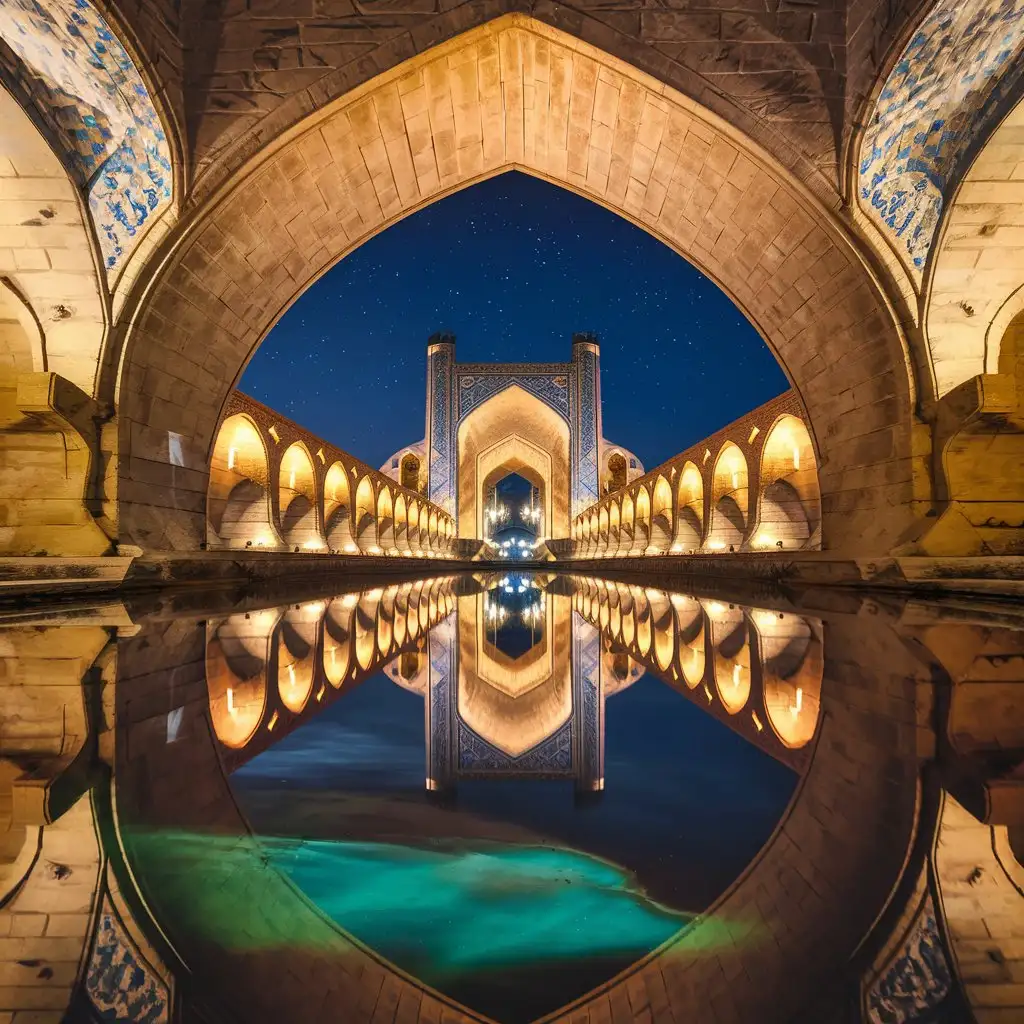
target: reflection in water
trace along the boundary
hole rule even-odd
[[[234,770],[235,793],[260,837],[268,860],[346,931],[425,983],[502,1021],[530,1020],[570,1001],[658,947],[723,892],[766,840],[789,801],[815,726],[821,677],[820,623],[587,578],[509,574],[370,591],[346,603],[355,613],[339,622],[339,599],[266,617],[268,664],[278,681],[261,711],[266,728],[295,733],[269,750],[247,717],[252,753],[234,742],[243,708],[233,712],[211,684],[211,713]],[[288,702],[295,677],[319,693],[318,673],[331,677],[338,663],[354,667],[324,707]],[[209,647],[223,647],[226,624],[209,623]],[[250,664],[239,679],[261,678],[261,668]],[[694,678],[695,656],[712,671]],[[411,620],[422,627],[414,637],[403,625]],[[680,749],[700,752],[699,758],[679,758]],[[317,611],[323,625],[309,631]]]
[[[1024,623],[1018,607],[874,597],[840,589],[766,598],[767,586],[686,594],[588,577],[505,574],[377,583],[351,592],[187,592],[7,613],[0,630],[0,917],[7,995],[20,1011],[45,1004],[64,1019],[295,1021],[346,1020],[499,1021],[644,1019],[710,1021],[708,1007],[735,1007],[735,1020],[845,1020],[852,992],[868,1021],[966,1018],[965,1000],[985,992],[959,987],[956,957],[973,955],[975,918],[986,922],[986,947],[1010,958],[1021,918],[1019,816],[1024,739],[1019,712]]]

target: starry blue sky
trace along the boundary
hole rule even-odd
[[[561,188],[513,171],[456,193],[411,216],[362,245],[300,297],[264,341],[243,376],[240,388],[341,448],[374,465],[424,435],[425,349],[428,336],[441,330],[456,334],[458,361],[566,361],[574,331],[595,331],[601,344],[604,435],[634,451],[649,469],[787,388],[786,379],[761,338],[727,296],[697,270],[650,235],[615,214]]]

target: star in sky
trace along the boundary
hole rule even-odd
[[[458,361],[559,362],[569,360],[572,333],[596,332],[601,345],[604,437],[634,451],[649,469],[788,388],[786,378],[759,335],[729,298],[698,270],[644,230],[574,193],[518,172],[508,172],[454,194],[397,223],[359,247],[303,294],[268,336],[243,375],[241,388],[331,443],[376,466],[396,450],[425,436],[425,349],[428,336],[442,330],[456,334]]]

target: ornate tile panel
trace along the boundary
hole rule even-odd
[[[457,459],[455,449],[452,385],[454,374],[454,349],[448,345],[440,345],[428,353],[428,427],[426,443],[428,450],[428,499],[454,516],[457,514],[456,501],[456,481]]]
[[[144,959],[118,919],[109,898],[105,893],[102,902],[90,961],[85,980],[86,993],[103,1021],[131,1021],[135,1024],[167,1024],[170,1018],[168,990],[163,982]]]
[[[102,16],[85,0],[0,0],[0,78],[31,114],[60,154],[73,180],[86,194],[107,272],[114,273],[134,247],[149,220],[171,198],[172,177],[169,145],[149,93],[133,62]]]
[[[858,190],[861,204],[920,281],[946,203],[979,147],[1019,94],[1024,68],[1021,53],[1024,41],[1024,0],[940,0],[920,25],[884,84],[863,140],[860,155]]]
[[[892,960],[866,994],[866,1020],[871,1024],[903,1024],[921,1019],[930,1019],[926,1014],[943,1003],[952,988],[950,968],[939,931],[932,897],[928,893],[905,940],[898,948]]]
[[[459,366],[457,378],[458,392],[458,414],[460,420],[476,407],[494,395],[512,385],[517,385],[539,398],[566,418],[570,420],[569,376],[572,371],[572,366],[559,364],[534,366],[530,364],[511,366],[498,364],[485,367],[467,364]]]
[[[573,769],[573,722],[571,718],[550,736],[531,749],[518,756],[508,755],[483,739],[460,720],[458,726],[458,766],[460,774],[487,773],[510,774],[535,773],[542,775],[569,775]]]

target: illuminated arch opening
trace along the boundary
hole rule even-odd
[[[752,539],[752,548],[787,550],[820,546],[819,522],[820,516],[820,498],[813,447],[805,426],[799,418],[791,415],[783,415],[776,421],[764,443],[761,460],[757,530]]]
[[[386,553],[395,553],[395,536],[394,503],[390,489],[383,485],[378,493],[376,510],[377,532],[377,546]]]
[[[356,487],[355,504],[353,518],[355,525],[354,543],[362,553],[374,553],[378,550],[377,541],[376,505],[372,484],[368,476],[363,476]]]
[[[621,452],[614,452],[609,455],[602,493],[608,493],[615,492],[625,487],[627,483],[627,461]]]
[[[702,473],[694,463],[687,461],[684,465],[679,477],[677,500],[676,529],[674,547],[679,550],[689,552],[698,550],[703,542],[704,522],[704,485]]]
[[[743,709],[749,700],[751,688],[751,654],[747,621],[741,609],[734,606],[725,606],[718,602],[708,602],[705,607],[710,621],[714,663],[714,676],[717,693],[728,713],[733,716]]]
[[[429,551],[430,544],[429,537],[429,511],[426,505],[421,506],[419,517],[419,549],[424,552]]]
[[[659,474],[654,485],[651,503],[651,532],[649,548],[651,553],[660,554],[668,552],[673,545],[674,527],[672,488],[667,478]]]
[[[633,600],[634,613],[636,620],[636,647],[641,656],[647,656],[651,651],[653,639],[653,628],[651,607],[644,591],[637,587],[631,586],[630,589]]]
[[[408,549],[408,510],[406,498],[402,493],[395,498],[394,511],[394,542],[398,553],[404,554]]]
[[[351,529],[352,524],[349,479],[342,462],[334,462],[328,470],[324,482],[324,530],[328,546],[333,550],[351,553],[357,551]]]
[[[356,606],[355,619],[355,647],[357,664],[364,670],[370,667],[376,656],[378,608],[381,590],[372,590],[361,595]]]
[[[706,669],[706,637],[704,609],[697,599],[674,593],[671,598],[677,619],[679,672],[687,686],[692,689],[700,685],[704,678]]]
[[[232,616],[215,627],[207,641],[205,659],[210,716],[215,735],[222,744],[232,749],[243,749],[252,738],[264,716],[268,698],[267,671],[268,637],[267,625],[271,626],[276,616],[271,612],[269,623],[261,616],[251,618],[243,615]]]
[[[650,545],[651,537],[651,498],[647,487],[640,487],[636,494],[634,536],[631,552],[635,554],[644,554]]]
[[[277,548],[280,542],[271,520],[269,488],[269,467],[267,451],[259,431],[254,422],[245,414],[236,414],[227,418],[219,430],[211,464],[208,493],[208,544],[214,548]]]
[[[485,480],[499,465],[524,476],[527,470],[542,481],[543,499],[541,537],[568,538],[570,517],[569,428],[567,421],[549,405],[517,384],[512,384],[480,403],[462,419],[457,431],[458,461],[459,531],[464,538],[485,536]]]
[[[675,653],[675,617],[669,596],[665,591],[649,589],[646,593],[651,612],[654,642],[654,656],[661,671],[668,671],[672,666]]]
[[[409,502],[407,513],[407,519],[408,523],[407,532],[407,543],[410,549],[415,552],[419,550],[420,541],[419,524],[420,507],[417,501],[413,500]]]
[[[0,372],[6,370],[17,373],[42,371],[46,369],[45,344],[41,327],[36,321],[33,312],[24,300],[4,278],[0,278]]]
[[[726,442],[721,449],[715,463],[712,480],[712,499],[711,526],[706,546],[710,552],[740,551],[744,539],[748,510],[748,470],[746,460],[739,448],[731,442]]]
[[[331,601],[328,605],[324,619],[323,660],[324,672],[331,685],[337,688],[343,684],[350,666],[352,650],[352,618],[356,600],[355,595],[345,595]]]
[[[287,545],[311,550],[323,549],[324,543],[319,531],[317,506],[318,502],[316,478],[312,459],[304,444],[296,442],[287,449],[282,457],[279,473],[279,517],[282,537]]]
[[[401,486],[411,491],[417,492],[421,491],[420,480],[421,463],[419,458],[411,452],[403,456],[400,463],[399,481]]]
[[[635,507],[633,497],[626,493],[621,500],[621,519],[614,541],[610,536],[609,549],[609,554],[621,553],[626,555],[632,549],[636,526]],[[611,509],[612,516],[616,516],[618,512],[618,505],[613,502]]]
[[[629,522],[631,523],[632,513],[632,507],[623,502],[621,513],[619,503],[612,501],[608,511],[607,543],[606,548],[609,555],[613,555],[622,548],[625,538],[630,535],[629,531],[631,527],[627,523],[626,516],[628,507]]]
[[[316,643],[317,621],[306,616],[301,607],[297,609],[289,609],[285,614],[278,631],[278,688],[282,705],[295,714],[302,713],[313,691],[316,662]]]

